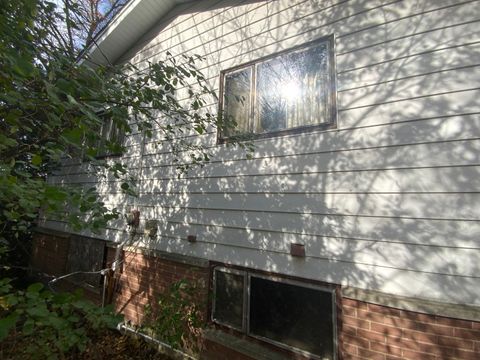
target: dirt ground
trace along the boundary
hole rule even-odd
[[[81,353],[75,352],[57,356],[58,359],[63,360],[131,360],[172,360],[171,358],[158,352],[153,346],[142,339],[134,337],[130,335],[125,335],[113,330],[106,330],[92,338],[85,351]],[[42,359],[42,355],[37,353],[35,357],[22,355],[20,349],[25,345],[20,342],[12,344],[7,337],[6,343],[0,344],[0,359],[9,360],[25,360]]]
[[[92,341],[92,342],[83,354],[70,357],[71,360],[101,360],[105,359],[114,360],[132,359],[159,360],[171,360],[171,358],[163,354],[159,354],[155,348],[143,340],[127,335],[123,335],[117,332],[111,331],[103,334]]]

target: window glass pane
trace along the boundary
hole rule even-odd
[[[231,326],[238,329],[243,329],[244,290],[244,275],[224,272],[225,271],[215,270],[214,308],[213,319],[223,324]]]
[[[124,130],[117,126],[117,125],[113,120],[112,115],[108,113],[103,114],[99,115],[103,120],[100,130],[100,137],[96,145],[97,149],[97,156],[101,156],[116,155],[121,154],[121,147],[123,144],[125,135]]]
[[[236,122],[235,131],[233,132],[243,134],[249,132],[249,120],[251,116],[250,98],[251,84],[251,67],[249,67],[244,69],[234,72],[225,75],[224,108],[224,114],[227,119],[231,119]],[[228,136],[233,135],[231,130],[230,133],[224,134]]]
[[[249,330],[250,334],[273,340],[308,352],[319,356],[323,359],[334,359],[334,334],[332,309],[333,303],[333,297],[331,292],[284,283],[278,282],[256,277],[251,277],[250,294],[250,321]]]
[[[328,69],[328,43],[325,42],[307,49],[282,55],[257,65],[257,95],[258,119],[256,129],[257,133],[276,131],[291,128],[318,124],[330,121],[329,101],[330,91],[330,77]]]

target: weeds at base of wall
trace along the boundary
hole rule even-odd
[[[140,328],[142,332],[168,344],[174,349],[178,349],[192,356],[198,355],[202,350],[204,346],[202,333],[205,326],[205,322],[202,308],[196,304],[196,297],[197,287],[193,284],[185,280],[181,280],[172,284],[166,292],[158,296],[158,301],[154,304],[148,304],[145,308],[145,319]]]

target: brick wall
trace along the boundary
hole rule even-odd
[[[124,314],[126,319],[131,321],[136,324],[140,324],[143,318],[145,305],[149,304],[153,306],[154,310],[158,300],[157,295],[168,290],[172,284],[180,280],[185,279],[191,284],[196,286],[197,290],[196,295],[198,299],[197,305],[205,307],[204,314],[206,318],[208,295],[209,268],[196,266],[162,258],[161,256],[152,256],[134,252],[124,251],[123,256],[124,261],[121,268],[121,275],[115,296],[115,307]],[[112,262],[114,258],[115,249],[108,249],[108,261]]]
[[[38,232],[33,234],[32,251],[30,262],[31,267],[39,273],[35,275],[43,282],[48,282],[54,277],[64,275],[71,272],[68,268],[68,257],[70,246],[71,236],[67,234],[46,233]],[[81,287],[85,296],[90,300],[98,304],[102,303],[101,293],[101,289],[82,286],[74,281],[79,279],[74,276],[56,282],[53,286],[55,290],[60,291],[71,292]]]
[[[342,329],[340,333],[340,348],[344,359],[401,360],[399,359],[426,360],[462,359],[469,360],[475,360],[480,359],[480,322],[476,322],[424,314],[396,309],[363,302],[349,299],[342,299]]]

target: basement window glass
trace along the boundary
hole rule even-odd
[[[330,36],[288,51],[229,70],[221,72],[223,95],[221,109],[226,120],[233,125],[220,136],[221,141],[232,137],[251,134],[257,137],[262,137],[308,129],[326,128],[332,125],[335,119],[335,91],[333,49],[333,37]]]
[[[334,290],[304,283],[244,272],[247,276],[247,282],[239,275],[237,281],[223,282],[217,280],[222,277],[232,277],[231,270],[223,268],[216,268],[214,275],[214,287],[213,320],[220,324],[229,326],[241,331],[250,336],[275,345],[305,354],[313,358],[324,359],[335,359],[335,313],[334,309],[335,299]],[[218,294],[230,293],[230,297],[218,297]],[[248,326],[243,326],[243,320]],[[235,319],[235,326],[231,319]],[[240,284],[244,284],[241,290]]]

